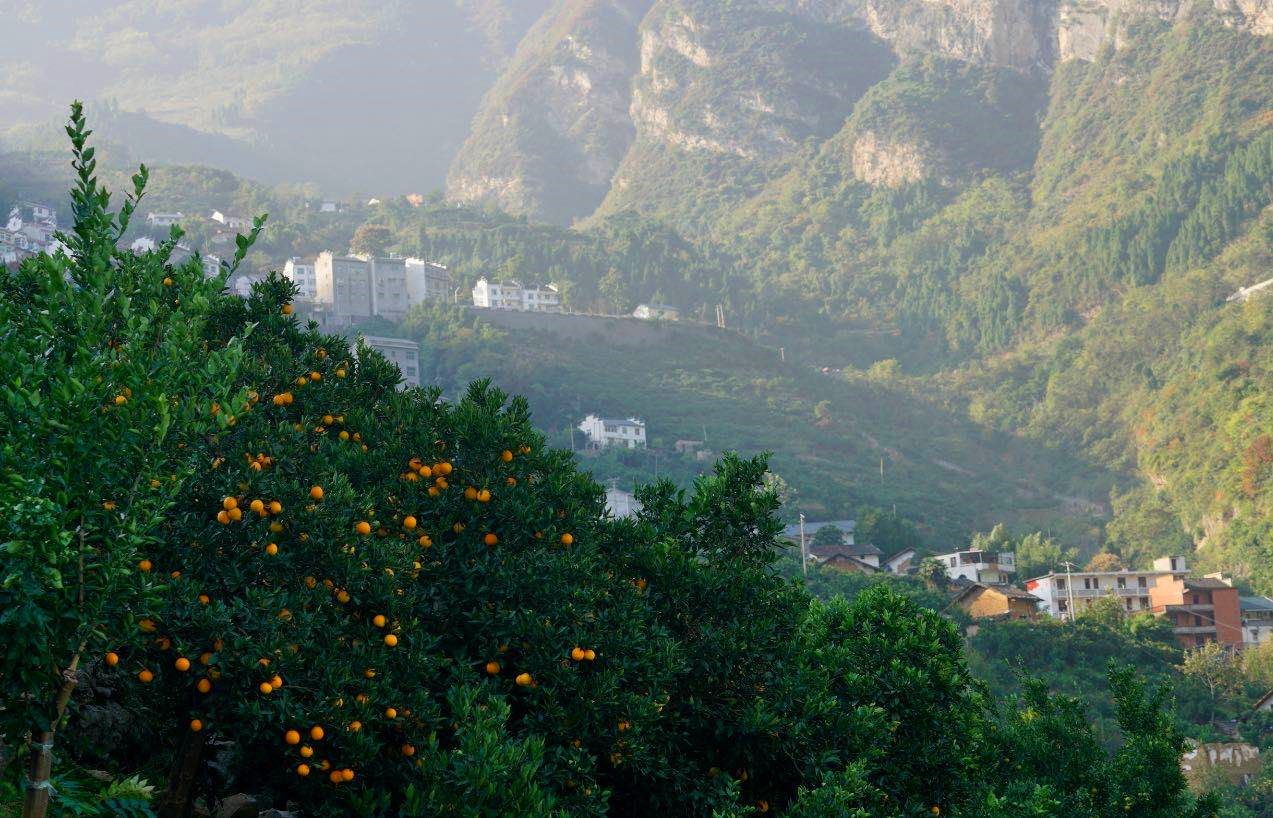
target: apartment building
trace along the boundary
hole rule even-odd
[[[1243,628],[1238,590],[1225,580],[1216,576],[1193,578],[1168,574],[1161,576],[1150,590],[1154,614],[1171,622],[1178,640],[1186,648],[1195,647],[1211,642],[1240,647],[1243,643]]]
[[[952,580],[965,580],[976,583],[996,585],[1009,584],[1015,571],[1015,554],[1011,552],[993,552],[974,549],[970,549],[938,555],[934,557],[946,570],[948,577]]]
[[[1182,557],[1166,557],[1155,560],[1153,570],[1141,571],[1126,570],[1110,571],[1054,572],[1025,581],[1025,589],[1042,600],[1041,609],[1057,619],[1072,619],[1101,598],[1111,596],[1118,598],[1126,613],[1152,611],[1153,605],[1151,591],[1160,577],[1184,576],[1187,570],[1186,560]]]

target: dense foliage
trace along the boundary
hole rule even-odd
[[[273,276],[244,301],[209,291],[195,264],[173,269],[164,250],[131,258],[115,249],[120,227],[94,181],[78,110],[72,133],[83,180],[70,256],[29,262],[3,279],[6,294],[24,284],[32,305],[86,308],[126,285],[145,297],[146,316],[65,343],[115,357],[114,371],[139,373],[134,387],[102,383],[79,417],[60,409],[78,378],[54,368],[10,400],[19,473],[57,474],[47,440],[131,441],[95,454],[94,470],[115,480],[125,469],[138,496],[171,491],[165,502],[128,500],[120,516],[135,533],[87,540],[78,593],[46,602],[40,588],[5,584],[18,611],[46,605],[53,617],[77,617],[96,680],[92,697],[119,696],[136,718],[97,746],[66,756],[168,779],[156,808],[166,816],[188,811],[191,800],[245,789],[313,815],[558,814],[842,814],[879,816],[1108,815],[1113,808],[1178,818],[1213,814],[1214,800],[1190,796],[1176,765],[1183,745],[1158,692],[1120,669],[1110,676],[1124,744],[1113,753],[1101,750],[1077,703],[1032,687],[1022,700],[996,706],[970,673],[955,624],[882,586],[824,605],[780,575],[776,493],[766,488],[767,462],[727,455],[687,493],[664,481],[640,491],[641,514],[619,522],[602,514],[602,490],[531,428],[527,404],[478,381],[457,401],[442,402],[436,389],[398,391],[399,374],[377,354],[299,325],[291,313],[292,285]],[[64,550],[84,525],[77,515],[96,504],[57,495],[6,499],[6,507],[46,512],[37,535],[17,530],[0,557],[5,578],[31,570],[31,546]],[[5,675],[3,739],[10,747],[51,719],[22,676]],[[48,332],[48,308],[6,310],[3,337],[24,339]],[[182,435],[153,436],[154,417],[120,409],[149,401],[161,415],[172,396],[183,409]],[[124,782],[100,795],[144,800],[146,787]],[[76,666],[59,655],[49,659],[45,687]],[[86,813],[69,787],[54,808]],[[66,270],[91,270],[76,287],[63,282]],[[90,706],[66,713],[73,726],[91,717]],[[184,463],[174,478],[146,467]],[[42,649],[24,640],[18,658]]]

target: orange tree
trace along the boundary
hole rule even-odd
[[[135,188],[118,214],[109,211],[109,194],[96,182],[96,164],[79,104],[74,105],[69,128],[78,182],[72,193],[75,229],[64,237],[65,252],[29,259],[16,271],[0,272],[0,355],[6,363],[0,381],[0,643],[0,736],[12,746],[31,736],[26,814],[39,815],[46,809],[53,740],[85,658],[118,637],[111,632],[144,593],[130,579],[139,552],[144,552],[195,466],[192,458],[201,432],[213,422],[206,409],[213,402],[234,403],[227,389],[239,360],[239,342],[230,340],[210,352],[204,344],[204,320],[219,296],[219,284],[205,281],[197,259],[175,267],[167,263],[177,234],[157,252],[138,256],[115,249],[144,190],[147,174],[144,165],[133,180]]]

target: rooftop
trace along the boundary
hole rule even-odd
[[[1240,610],[1246,610],[1273,611],[1273,598],[1261,596],[1253,597],[1242,596],[1240,599]]]

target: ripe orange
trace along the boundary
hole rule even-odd
[[[483,539],[485,544],[488,546],[492,546],[496,545],[499,541],[498,536],[494,533],[486,533]]]
[[[398,643],[398,638],[393,634],[386,634],[383,641],[386,646],[391,647],[395,647]]]
[[[313,756],[315,750],[307,745],[302,747],[298,750],[300,755],[305,758],[309,758]]]
[[[343,778],[341,772],[336,770],[334,770],[329,773],[329,781],[334,784],[338,784],[342,782]]]
[[[145,573],[149,573],[152,569],[153,566],[151,561],[148,559],[143,559],[138,563],[138,567],[141,572]]]
[[[283,511],[283,507],[280,501],[275,500],[268,503],[269,512],[275,515],[279,514]]]
[[[287,730],[284,737],[286,743],[290,745],[295,745],[300,743],[300,734],[298,730]]]
[[[263,501],[259,499],[253,499],[250,504],[250,509],[259,515],[265,515],[265,505]]]
[[[192,732],[200,732],[203,728],[203,722],[198,719],[192,719],[189,723],[189,727]]]
[[[349,726],[349,730],[352,732],[358,732],[362,729],[362,725],[360,721],[352,721]]]
[[[276,674],[271,680],[271,684],[274,689],[280,689],[283,685],[283,680],[280,676]]]
[[[114,666],[118,665],[120,658],[116,652],[108,652],[105,656],[105,660],[108,666],[114,667]]]
[[[216,518],[219,523],[223,525],[227,525],[231,521],[229,515],[225,510],[222,510],[217,513]]]
[[[421,535],[417,542],[422,546],[427,548],[431,546],[432,542],[431,538],[427,535]]]
[[[344,590],[342,590],[337,593],[336,597],[338,602],[342,604],[347,604],[350,600],[350,595]]]
[[[232,508],[227,513],[229,517],[232,521],[240,521],[242,517],[242,511],[237,508]]]
[[[206,694],[211,691],[212,687],[211,681],[207,679],[201,679],[197,684],[197,689],[199,693]]]
[[[153,672],[148,669],[142,669],[137,675],[138,679],[143,683],[150,683],[154,678]]]
[[[348,782],[354,780],[355,774],[353,770],[347,768],[341,771],[342,781]]]
[[[580,647],[576,646],[571,651],[570,655],[572,660],[577,662],[585,660],[585,651]]]
[[[403,527],[407,530],[412,530],[416,528],[417,524],[417,519],[413,516],[408,516],[403,519]]]
[[[210,597],[206,594],[201,594],[197,597],[200,604],[206,605],[210,603]]]
[[[481,489],[478,494],[478,500],[483,503],[486,503],[490,502],[492,496],[490,491],[487,489]]]
[[[587,661],[594,661],[596,657],[596,652],[592,649],[588,649],[584,651],[584,656]]]
[[[359,521],[354,528],[359,535],[368,535],[371,531],[370,523],[366,521]]]
[[[560,540],[562,544],[567,546],[572,545],[574,541],[574,536],[570,533],[565,533],[561,535]]]
[[[504,450],[500,456],[502,461],[507,463],[513,461],[513,453],[509,450]]]
[[[281,312],[284,315],[291,315],[293,311],[293,306],[289,303],[282,305]]]
[[[266,546],[265,553],[271,556],[277,555],[279,549],[276,543],[270,543]]]
[[[342,368],[336,370],[337,377],[342,378],[346,377],[346,370]]]
[[[411,757],[415,755],[416,750],[413,745],[407,744],[403,744],[400,749],[402,754],[407,757]]]
[[[309,494],[312,499],[316,501],[323,499],[324,491],[321,486],[315,485],[309,490]]]
[[[123,395],[117,395],[114,399],[114,403],[117,405],[122,405],[126,403],[128,399]]]
[[[223,509],[227,511],[237,508],[237,500],[232,496],[228,496],[223,499],[222,504]]]
[[[487,662],[485,665],[485,670],[487,674],[493,676],[499,674],[502,666],[496,661],[492,660]]]
[[[317,741],[322,740],[325,734],[323,728],[318,725],[311,727],[310,734],[311,739]]]
[[[477,500],[478,496],[478,491],[474,486],[465,487],[464,494],[465,499],[470,501]]]
[[[375,626],[382,628],[386,625],[387,621],[386,617],[382,614],[378,614],[373,617],[372,621]]]
[[[296,772],[298,776],[302,777],[306,777],[311,773],[310,767],[306,764],[302,763],[296,768]]]
[[[522,672],[515,677],[516,684],[520,686],[529,686],[533,684],[533,677],[527,672]]]
[[[398,714],[396,708],[390,707],[385,709],[384,713],[385,717],[391,720],[396,719]]]
[[[270,695],[273,691],[273,686],[268,682],[261,682],[258,687],[259,690],[262,695]]]
[[[182,657],[178,657],[174,663],[174,667],[181,672],[189,671],[191,664],[188,658]]]

